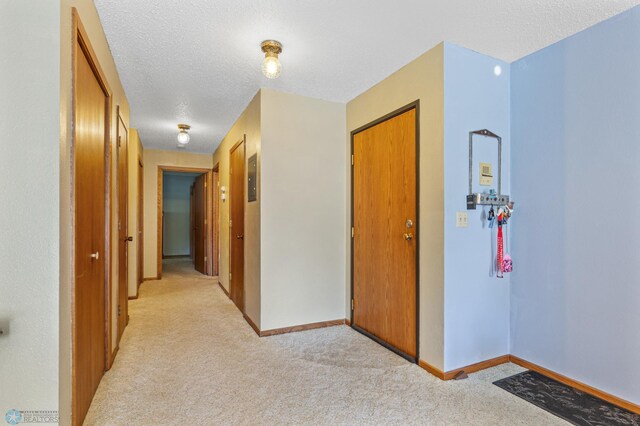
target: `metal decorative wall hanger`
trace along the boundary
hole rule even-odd
[[[495,258],[495,270],[497,278],[503,278],[505,272],[511,272],[513,269],[513,262],[510,255],[505,252],[505,244],[503,230],[506,232],[506,225],[512,214],[513,210],[513,202],[511,202],[508,195],[502,194],[502,140],[500,136],[486,129],[469,132],[469,192],[466,198],[467,204],[467,209],[475,210],[477,205],[491,205],[487,218],[489,221],[489,229],[493,228],[496,221],[498,226],[496,247],[497,251]],[[474,135],[484,136],[484,137],[496,139],[498,143],[498,174],[497,191],[491,188],[488,192],[482,193],[473,193],[473,139]],[[497,212],[494,210],[494,206],[498,208]]]
[[[501,137],[486,129],[469,132],[469,192],[466,198],[468,210],[475,210],[477,205],[507,205],[509,202],[509,195],[505,195],[501,193],[501,181],[502,141]],[[497,193],[493,190],[488,193],[473,193],[473,135],[478,135],[496,139],[498,143],[498,176]]]

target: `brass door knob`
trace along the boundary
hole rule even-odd
[[[241,234],[237,234],[239,235],[236,235],[236,239],[243,240],[244,238],[245,237]]]
[[[413,234],[411,233],[405,233],[404,235],[404,239],[408,241],[412,240],[413,238]]]
[[[133,241],[133,237],[132,236],[128,236],[124,238],[125,242],[131,242]]]

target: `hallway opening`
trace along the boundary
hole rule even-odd
[[[189,259],[191,264],[197,272],[206,275],[213,275],[213,229],[212,225],[213,205],[209,192],[211,185],[212,171],[207,169],[178,168],[158,167],[158,276],[161,277],[163,266],[166,260],[177,259]]]

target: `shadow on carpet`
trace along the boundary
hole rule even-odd
[[[571,423],[580,426],[596,426],[611,425],[640,426],[640,415],[634,413],[571,387],[533,371],[527,371],[494,382],[495,385]]]

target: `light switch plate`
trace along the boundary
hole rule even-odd
[[[8,335],[10,330],[10,321],[7,319],[0,319],[0,338]]]
[[[456,214],[456,227],[460,228],[464,228],[468,227],[468,216],[467,212],[463,212],[459,211]]]

